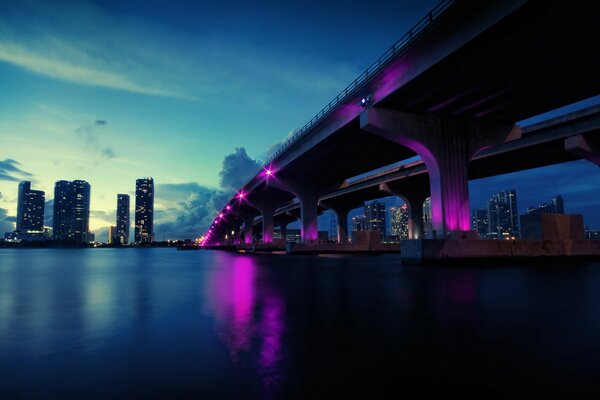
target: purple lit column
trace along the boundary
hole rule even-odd
[[[262,216],[262,233],[263,243],[272,243],[273,239],[274,217],[273,218],[274,209],[273,205],[269,203],[264,203],[260,208]]]
[[[246,215],[243,217],[244,223],[244,240],[245,244],[252,244],[253,236],[253,225],[254,215]]]
[[[435,236],[443,238],[448,237],[454,232],[470,231],[470,212],[468,186],[468,165],[474,154],[481,148],[506,141],[513,129],[513,125],[488,124],[478,120],[460,120],[455,118],[429,115],[413,115],[392,110],[371,108],[364,111],[360,116],[360,125],[362,129],[395,142],[411,149],[423,159],[429,174],[432,211],[432,223]]]
[[[318,241],[318,191],[314,188],[307,186],[303,186],[298,192],[301,204],[301,238],[303,243],[314,243]]]

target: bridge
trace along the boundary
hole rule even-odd
[[[323,208],[333,209],[341,222],[349,210],[366,200],[391,194],[402,196],[409,205],[413,219],[411,237],[418,238],[422,231],[418,224],[419,202],[431,196],[433,232],[440,238],[453,237],[470,229],[468,180],[584,158],[600,165],[597,127],[598,109],[521,129],[515,122],[600,94],[600,82],[596,77],[600,66],[590,45],[600,38],[600,30],[592,10],[584,3],[560,1],[513,1],[481,2],[469,0],[441,2],[389,50],[281,147],[264,166],[224,207],[207,234],[207,244],[221,241],[227,232],[239,232],[243,223],[245,243],[252,241],[253,220],[260,216],[263,242],[271,243],[275,223],[281,226],[300,217],[302,241],[307,244],[317,242],[317,216]],[[367,173],[418,155],[420,160],[350,183],[347,178]],[[525,152],[529,155],[534,148],[537,157],[516,157]],[[348,228],[340,225],[342,243]]]

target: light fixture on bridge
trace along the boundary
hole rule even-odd
[[[245,197],[246,196],[244,192],[242,191],[241,191],[237,194],[237,198],[240,200],[243,200]]]
[[[231,210],[231,207],[228,203],[225,208],[226,208],[227,211]]]
[[[367,108],[369,105],[372,99],[372,96],[369,94],[361,99],[360,104],[363,108]]]

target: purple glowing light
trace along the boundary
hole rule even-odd
[[[228,203],[226,206],[226,210],[228,211],[231,210],[231,207]]]
[[[246,194],[242,191],[238,193],[237,196],[237,197],[239,200],[243,200],[245,198]]]

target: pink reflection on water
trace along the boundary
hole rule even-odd
[[[249,360],[255,364],[260,375],[266,392],[273,394],[282,378],[280,363],[283,359],[283,340],[285,308],[283,299],[276,289],[268,287],[260,278],[260,270],[256,265],[253,257],[237,255],[233,256],[224,256],[217,261],[217,267],[207,282],[207,303],[216,320],[218,336],[228,350],[233,364],[243,366]]]

